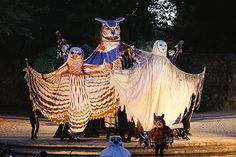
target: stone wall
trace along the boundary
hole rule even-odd
[[[179,56],[177,62],[177,66],[181,69],[187,72],[193,73],[197,73],[201,72],[204,66],[206,66],[206,73],[204,86],[202,96],[201,106],[199,110],[202,111],[217,110],[215,111],[222,110],[232,110],[232,109],[236,110],[236,68],[235,70],[236,64],[236,56],[233,54],[189,54],[185,53],[185,54]]]
[[[236,59],[235,55],[231,55],[230,57],[229,68],[229,76],[228,83],[229,87],[228,85],[227,101],[225,105],[225,108],[229,110],[236,110]]]

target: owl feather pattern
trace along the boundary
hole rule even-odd
[[[78,132],[82,132],[90,119],[94,119],[101,118],[107,115],[117,109],[119,103],[119,99],[117,95],[115,95],[114,88],[110,83],[110,71],[106,69],[105,65],[97,66],[87,65],[83,64],[83,59],[82,55],[74,54],[70,54],[68,58],[66,63],[57,70],[51,73],[47,74],[41,74],[37,72],[28,65],[24,70],[26,73],[25,78],[28,84],[30,93],[30,98],[31,100],[47,118],[55,122],[62,123],[68,121],[70,126],[71,131]]]

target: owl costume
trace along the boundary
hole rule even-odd
[[[166,125],[170,126],[175,122],[178,117],[182,118],[185,110],[189,110],[192,94],[201,96],[205,73],[205,69],[200,74],[191,74],[180,70],[167,59],[166,52],[167,48],[163,47],[164,41],[154,44],[152,53],[134,48],[132,50],[135,63],[133,66],[127,69],[117,68],[122,67],[120,58],[118,56],[118,51],[114,51],[113,55],[107,55],[103,51],[99,52],[104,48],[100,47],[88,58],[84,60],[82,51],[78,48],[72,49],[68,55],[67,61],[60,67],[56,71],[46,74],[39,73],[27,64],[26,68],[24,68],[26,81],[29,88],[30,99],[45,116],[52,121],[60,123],[69,122],[70,130],[74,132],[82,132],[90,119],[94,119],[106,117],[117,110],[119,106],[123,107],[125,106],[128,120],[133,119],[136,125],[139,120],[145,130],[150,130],[153,126],[153,113],[157,113],[158,115],[165,114]],[[114,44],[120,44],[115,32],[114,35],[110,37],[103,33],[101,38],[104,43],[111,39],[115,40]],[[118,18],[117,22],[122,21],[122,18]],[[104,53],[102,57],[98,54]],[[200,98],[197,103],[200,104]],[[111,50],[106,48],[103,50]],[[113,28],[109,31],[114,31]]]
[[[86,64],[101,65],[105,63],[103,62],[110,63],[113,65],[112,69],[125,69],[129,68],[133,66],[133,59],[131,56],[131,50],[130,46],[121,42],[120,32],[120,28],[119,23],[125,20],[124,19],[123,17],[119,17],[118,19],[114,20],[107,20],[107,21],[101,18],[95,18],[95,20],[100,22],[102,26],[101,28],[100,37],[100,42],[95,51],[84,61]],[[114,113],[110,113],[110,114],[104,117],[104,122],[107,129],[107,139],[112,129],[113,131],[117,125],[117,121],[116,112],[118,111],[114,111]]]
[[[37,72],[28,65],[24,70],[26,73],[25,77],[28,83],[30,94],[30,98],[33,104],[35,104],[40,111],[50,120],[60,123],[69,122],[69,127],[72,132],[82,132],[90,119],[94,119],[101,118],[105,116],[117,108],[118,106],[119,99],[114,91],[115,89],[110,82],[110,74],[109,70],[106,70],[106,65],[96,66],[83,64],[83,54],[82,49],[78,48],[72,48],[69,53],[67,61],[59,68],[55,71],[51,73],[46,74],[42,74]]]
[[[120,33],[120,28],[119,24],[122,20],[123,22],[125,18],[121,17],[115,20],[110,20],[106,21],[100,18],[95,18],[95,20],[100,22],[102,26],[101,28],[100,37],[100,43],[95,50],[84,62],[87,64],[100,65],[104,63],[104,62],[111,63],[119,62],[117,59],[120,58],[120,61],[121,63],[122,57],[120,56],[129,55],[125,53],[129,51],[130,51],[130,46],[126,44],[121,42]]]

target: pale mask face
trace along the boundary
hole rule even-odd
[[[163,56],[165,56],[166,58],[167,54],[167,45],[165,41],[161,40],[158,40],[154,43],[152,53],[156,55]]]

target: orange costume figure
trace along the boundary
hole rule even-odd
[[[154,112],[154,123],[155,127],[149,131],[149,138],[151,138],[154,143],[155,147],[155,157],[158,157],[159,151],[160,149],[160,156],[163,157],[164,157],[164,149],[169,147],[168,146],[168,145],[173,143],[173,134],[171,129],[167,126],[166,125],[164,119],[164,114],[161,116],[156,116]]]

